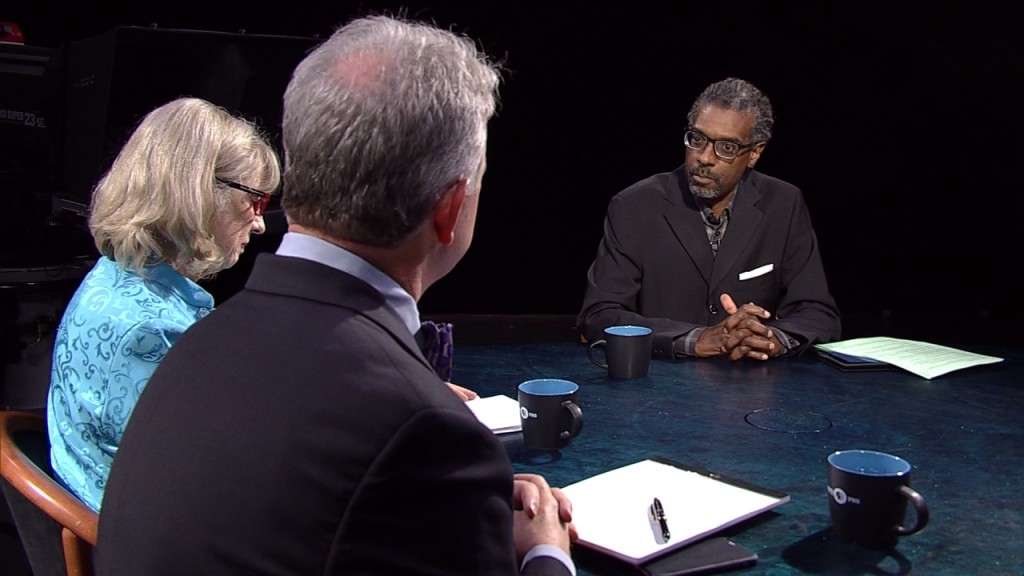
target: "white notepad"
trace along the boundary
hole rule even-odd
[[[496,434],[522,431],[518,400],[502,395],[496,395],[488,397],[478,397],[465,403],[480,421]]]
[[[787,494],[735,481],[707,471],[689,468],[656,457],[599,474],[562,488],[573,504],[573,521],[579,533],[579,544],[610,554],[633,564],[639,564],[774,508],[789,501]],[[649,517],[649,509],[655,497],[661,501],[670,533],[668,542],[659,542],[660,525]]]

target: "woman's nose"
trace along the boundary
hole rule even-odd
[[[263,215],[259,215],[254,217],[252,224],[252,233],[257,234],[263,234],[266,230],[266,226]]]

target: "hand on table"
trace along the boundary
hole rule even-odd
[[[738,307],[729,294],[722,294],[720,299],[723,309],[730,315],[721,322],[703,330],[696,343],[696,356],[707,357],[728,354],[733,361],[745,358],[763,360],[780,355],[783,351],[783,347],[770,328],[762,323],[770,317],[770,312],[751,302]]]
[[[446,382],[449,388],[463,401],[467,401],[472,400],[478,397],[477,393],[467,388],[454,384],[450,382]]]
[[[572,505],[567,496],[558,488],[551,488],[543,477],[538,475],[521,473],[514,475],[513,507],[514,511],[514,538],[517,556],[520,561],[532,547],[543,544],[555,545],[570,555],[570,543],[576,541],[578,535],[575,527],[572,523]]]

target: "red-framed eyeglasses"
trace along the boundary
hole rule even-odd
[[[218,183],[244,192],[254,197],[252,200],[253,209],[256,216],[262,216],[265,212],[270,202],[271,198],[270,194],[244,185],[236,182],[221,179],[217,179]]]

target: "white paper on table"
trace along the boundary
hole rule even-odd
[[[467,401],[466,404],[482,423],[496,434],[521,431],[522,428],[518,400],[502,395],[497,395],[488,397],[480,397]]]
[[[977,354],[939,345],[923,342],[886,337],[868,337],[816,345],[817,348],[883,361],[925,378],[930,379],[957,370],[974,366],[1002,362],[1002,358]]]

